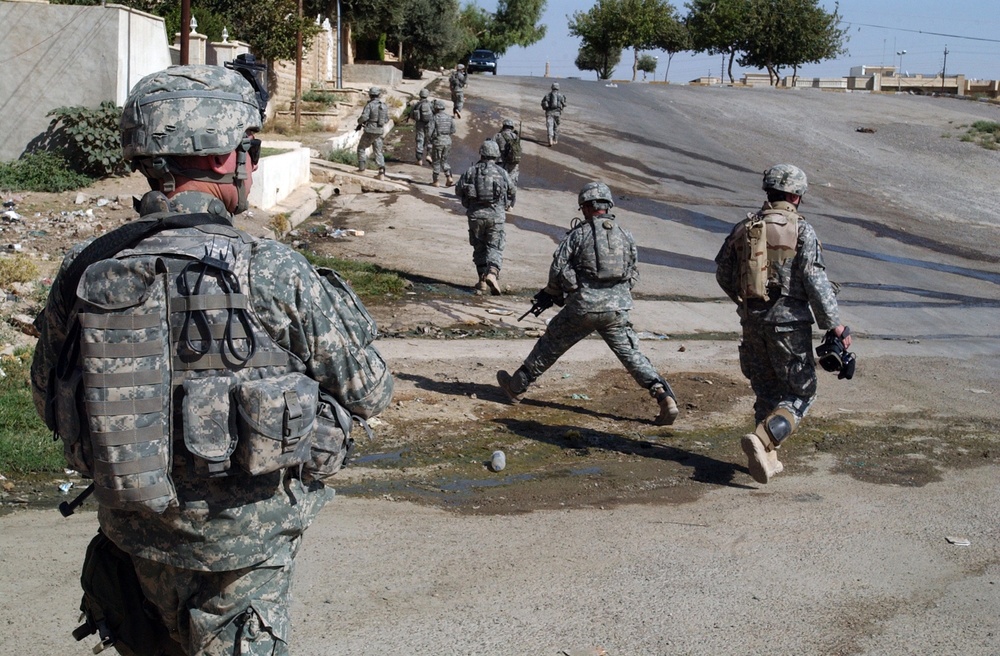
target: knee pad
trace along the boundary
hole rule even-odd
[[[797,426],[798,418],[789,410],[783,407],[778,407],[762,420],[755,429],[755,433],[761,440],[769,451],[780,446],[783,441],[793,433]]]

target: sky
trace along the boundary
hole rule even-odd
[[[948,76],[959,72],[970,79],[1000,79],[1000,8],[994,0],[841,0],[838,7],[843,25],[849,27],[848,54],[840,58],[802,67],[798,75],[810,77],[839,77],[848,75],[852,66],[901,66],[903,73],[932,75],[939,74],[945,65]],[[594,72],[578,70],[574,64],[580,45],[579,39],[568,34],[568,17],[577,11],[587,11],[595,4],[593,0],[548,0],[541,22],[547,26],[547,35],[542,41],[527,48],[513,47],[499,60],[498,75],[544,76],[547,64],[551,76],[596,79]],[[664,52],[650,51],[657,59],[656,79],[662,81],[666,75],[671,83],[684,83],[707,74],[718,77],[723,70],[723,56],[684,52],[675,54],[667,67],[667,56]],[[624,52],[613,79],[630,79],[633,56],[631,50]],[[470,0],[491,12],[496,8],[496,0]],[[738,81],[744,72],[761,72],[755,69],[744,69],[733,63],[733,75]],[[684,16],[689,11],[681,0],[671,0],[679,15]],[[828,11],[834,11],[833,0],[821,0],[820,4]],[[640,71],[636,80],[643,79]]]

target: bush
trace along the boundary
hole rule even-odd
[[[310,263],[319,268],[329,268],[335,270],[350,283],[355,292],[361,297],[370,299],[376,297],[397,296],[403,293],[407,286],[407,281],[396,272],[378,266],[370,263],[325,256],[310,252],[302,253]]]
[[[49,129],[55,138],[64,135],[65,139],[60,139],[67,160],[76,170],[95,178],[124,175],[128,170],[128,166],[122,157],[119,124],[122,110],[114,102],[105,101],[97,108],[75,107],[62,107],[51,111],[46,115],[55,117]]]
[[[346,96],[342,94],[323,90],[314,86],[302,94],[302,102],[307,102],[318,103],[327,106],[332,105],[338,102],[347,102]]]
[[[10,257],[4,256],[0,256],[0,287],[7,287],[13,283],[19,283],[28,282],[37,278],[39,271],[35,262],[25,255],[19,253]]]
[[[359,165],[358,164],[357,154],[355,150],[340,148],[332,151],[327,157],[328,161],[355,166]]]
[[[93,182],[92,178],[73,170],[62,155],[49,152],[41,151],[24,155],[21,159],[11,162],[0,162],[0,189],[15,191],[60,192],[88,186]]]

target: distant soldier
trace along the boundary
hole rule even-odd
[[[768,197],[762,208],[736,224],[716,257],[718,284],[737,305],[743,332],[738,354],[742,371],[749,380],[756,397],[754,406],[756,429],[742,438],[741,446],[748,458],[748,467],[754,480],[763,485],[784,469],[776,450],[797,428],[816,397],[817,379],[812,348],[812,317],[827,334],[823,345],[833,344],[838,349],[831,362],[820,359],[825,369],[840,372],[840,378],[852,378],[854,371],[853,355],[847,352],[852,340],[849,328],[841,324],[835,290],[826,273],[821,244],[812,226],[797,211],[807,187],[806,173],[794,166],[780,163],[764,171],[762,187]]]
[[[550,92],[544,96],[541,102],[541,107],[545,112],[548,142],[548,145],[551,146],[558,143],[558,130],[561,118],[561,114],[567,103],[566,96],[560,92],[558,83],[552,83]]]
[[[500,164],[508,174],[514,186],[518,184],[519,164],[521,157],[521,142],[519,133],[515,128],[513,120],[505,119],[502,124],[502,130],[492,139],[499,145],[500,155]]]
[[[416,159],[418,166],[423,166],[424,162],[425,143],[430,151],[430,129],[433,116],[433,106],[427,89],[421,89],[419,93],[419,99],[410,106],[409,119],[414,120],[415,130]]]
[[[458,64],[455,71],[451,75],[449,79],[449,83],[451,94],[451,98],[453,105],[453,117],[461,119],[461,111],[464,105],[464,90],[467,84],[467,75],[464,64]]]
[[[620,226],[610,211],[614,205],[610,189],[602,182],[591,182],[584,186],[577,197],[584,220],[574,219],[574,226],[563,239],[554,254],[547,285],[534,296],[534,304],[547,308],[554,304],[564,306],[553,319],[524,362],[512,375],[503,370],[497,372],[497,381],[511,403],[517,404],[533,382],[547,370],[571,347],[594,332],[598,332],[638,384],[648,391],[658,404],[660,411],[652,422],[657,425],[671,425],[679,413],[674,393],[667,382],[638,349],[638,339],[628,318],[632,303],[631,289],[638,280],[637,248],[632,236]]]
[[[461,176],[456,187],[456,194],[467,211],[470,244],[473,248],[473,260],[479,276],[475,289],[479,294],[489,290],[492,295],[501,295],[498,277],[502,265],[505,242],[505,212],[515,204],[516,188],[509,178],[505,170],[496,163],[501,153],[496,141],[486,140],[479,149],[481,159]]]
[[[368,92],[370,99],[358,119],[356,130],[364,130],[357,147],[358,167],[358,172],[365,172],[367,165],[366,152],[369,147],[373,148],[375,162],[378,168],[378,179],[384,179],[385,173],[385,165],[383,151],[383,134],[389,118],[387,105],[380,98],[382,91],[379,87],[371,87]]]
[[[453,180],[450,165],[448,161],[452,143],[451,135],[455,133],[455,127],[452,118],[445,113],[445,103],[441,100],[433,100],[433,115],[430,126],[430,132],[432,159],[432,169],[433,173],[432,182],[433,186],[440,187],[439,176],[442,172],[446,175],[446,186],[452,186]]]

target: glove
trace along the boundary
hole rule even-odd
[[[362,125],[358,124],[355,129],[355,131],[360,131],[362,129]]]

